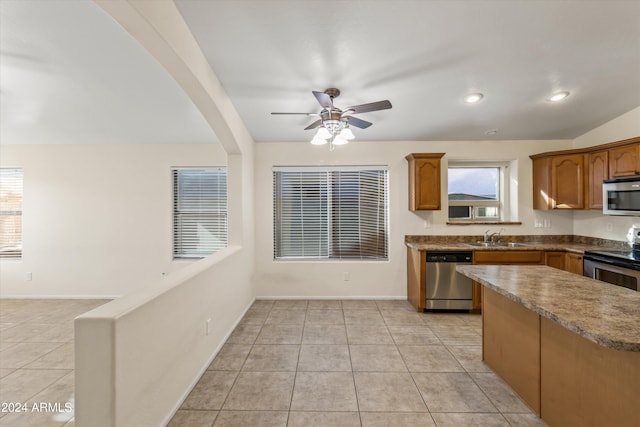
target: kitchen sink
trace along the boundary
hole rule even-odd
[[[467,245],[475,247],[523,247],[528,245],[524,243],[514,242],[486,242],[478,241],[476,242],[466,243]]]

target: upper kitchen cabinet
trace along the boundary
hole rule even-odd
[[[602,195],[602,183],[604,179],[640,175],[640,136],[629,139],[581,149],[542,153],[529,156],[532,160],[533,176],[533,208],[542,210],[555,209],[602,209],[603,204]]]
[[[585,209],[585,156],[581,154],[564,154],[562,155],[542,155],[531,156],[533,163],[533,175],[534,209]]]
[[[412,211],[425,210],[441,210],[441,159],[445,153],[413,153],[406,156],[408,162],[409,180],[409,208]]]
[[[616,178],[640,175],[640,144],[631,144],[633,145],[624,146],[617,148],[609,149],[609,174],[610,178]]]
[[[585,209],[585,159],[583,154],[567,154],[569,155],[554,156],[551,161],[551,192],[555,209]]]
[[[603,205],[603,201],[602,184],[604,180],[609,178],[609,151],[598,151],[596,152],[589,153],[587,162],[588,176],[588,184],[587,188],[588,194],[588,205],[590,209],[602,209]]]

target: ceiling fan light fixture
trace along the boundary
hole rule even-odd
[[[317,135],[310,141],[312,145],[323,145],[327,144],[328,141],[327,140],[322,138]]]
[[[326,127],[322,126],[320,126],[316,134],[316,137],[321,138],[326,140],[327,139],[331,138],[332,134],[331,133]]]
[[[568,97],[570,93],[567,91],[559,91],[561,92],[556,92],[547,97],[546,100],[550,102],[558,102]]]
[[[355,138],[355,136],[351,130],[350,128],[346,127],[342,129],[339,135],[341,137],[348,141],[349,140],[351,140]]]
[[[335,136],[332,142],[333,145],[344,145],[350,142],[339,134]]]
[[[479,101],[483,99],[484,95],[481,93],[471,93],[473,94],[469,94],[464,97],[464,102],[470,104],[474,104],[479,102]]]

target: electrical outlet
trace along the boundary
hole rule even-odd
[[[426,220],[424,220],[423,226],[426,230],[427,229],[431,227],[431,223],[427,218]]]
[[[210,332],[211,324],[211,318],[208,318],[206,321],[206,336],[209,336]]]
[[[349,272],[343,272],[343,281],[348,281],[350,280],[350,276]]]
[[[32,281],[33,276],[32,273],[33,272],[27,272],[26,275],[26,281]]]
[[[613,224],[611,223],[606,223],[606,230],[609,232],[613,231]]]

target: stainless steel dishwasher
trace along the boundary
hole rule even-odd
[[[472,308],[472,281],[467,277],[457,272],[455,268],[457,264],[471,264],[473,261],[473,251],[436,251],[438,252],[426,251],[426,301],[425,310],[468,310]]]

